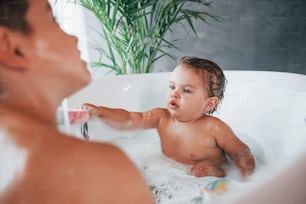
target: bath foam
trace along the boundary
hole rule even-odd
[[[98,134],[94,124],[90,124],[89,132],[91,131],[94,140],[96,135],[99,135],[99,141],[109,142],[121,148],[136,164],[146,180],[158,204],[192,204],[203,203],[224,204],[224,200],[230,201],[255,188],[262,181],[269,177],[266,172],[273,173],[279,168],[278,161],[275,161],[274,153],[271,150],[270,146],[266,143],[268,140],[263,141],[256,137],[254,137],[239,130],[233,130],[240,139],[249,145],[256,161],[256,168],[254,174],[246,180],[242,177],[238,169],[233,162],[223,166],[226,173],[225,179],[228,181],[228,187],[226,191],[220,195],[213,193],[203,194],[203,190],[210,183],[215,181],[220,178],[212,177],[204,177],[200,178],[189,175],[191,166],[179,163],[167,157],[161,152],[160,139],[155,129],[135,132],[129,132],[112,130],[100,125]]]
[[[230,162],[229,164],[224,165],[224,169],[227,173],[225,178],[228,182],[228,187],[226,191],[220,195],[213,192],[211,193],[206,193],[204,198],[203,190],[211,183],[219,180],[219,178],[213,177],[195,177],[189,174],[190,170],[192,166],[179,163],[167,157],[161,152],[160,141],[156,130],[148,130],[140,132],[132,137],[122,137],[112,142],[116,145],[122,148],[136,164],[142,173],[148,184],[158,204],[190,204],[202,203],[205,199],[207,204],[212,203],[224,203],[224,198],[233,199],[242,192],[252,188],[256,183],[252,177],[250,179],[251,182],[244,180],[234,163]],[[239,137],[249,145],[257,161],[257,168],[265,167],[270,159],[268,148],[263,149],[257,141],[245,134],[239,132]],[[258,177],[262,174],[257,169],[254,175],[259,174]]]
[[[9,137],[7,133],[3,131],[0,131],[0,196],[4,191],[14,180],[15,179],[22,174],[23,170],[24,170],[27,159],[27,152],[16,145],[13,141],[9,139]]]
[[[103,126],[103,132],[100,124],[99,132],[93,128],[95,124],[90,124],[89,130],[92,131],[93,139],[97,134],[102,141],[110,142],[120,147],[135,163],[139,168],[151,189],[157,203],[162,204],[211,204],[224,204],[224,201],[231,202],[243,194],[253,190],[264,181],[268,179],[282,169],[284,165],[282,161],[276,158],[277,154],[270,148],[274,141],[270,141],[268,134],[261,135],[266,140],[263,140],[255,134],[247,134],[243,131],[233,129],[237,136],[250,147],[256,161],[256,168],[254,174],[247,179],[243,178],[234,163],[223,166],[226,173],[225,179],[229,182],[226,191],[220,195],[213,192],[203,193],[203,189],[205,189],[209,183],[214,182],[220,178],[213,177],[204,177],[200,178],[189,175],[191,166],[179,163],[167,157],[162,153],[160,145],[160,140],[156,129],[133,132],[118,131],[109,129]]]

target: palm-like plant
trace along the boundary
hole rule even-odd
[[[77,0],[82,6],[93,12],[102,24],[102,31],[100,34],[107,44],[107,48],[98,48],[101,55],[100,60],[91,64],[96,67],[107,67],[119,74],[144,73],[152,72],[153,63],[162,57],[167,56],[174,58],[174,56],[165,51],[169,48],[173,48],[177,49],[176,40],[168,41],[165,38],[166,34],[170,31],[173,24],[186,22],[192,30],[195,35],[197,34],[194,24],[194,18],[207,23],[207,17],[216,20],[220,20],[220,18],[212,15],[204,11],[204,7],[208,7],[212,4],[205,0]],[[190,8],[196,6],[196,9],[188,9],[186,5]]]

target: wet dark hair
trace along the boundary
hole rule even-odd
[[[178,63],[188,65],[189,68],[191,68],[203,78],[203,81],[207,81],[207,88],[208,96],[211,97],[217,97],[218,99],[218,104],[211,110],[206,114],[211,114],[216,111],[217,108],[222,101],[223,100],[226,83],[226,79],[222,70],[217,64],[209,60],[200,58],[194,57],[185,56],[180,59]]]
[[[0,26],[2,26],[6,27],[11,30],[27,34],[31,32],[31,29],[28,23],[25,18],[26,13],[28,9],[28,4],[27,0],[0,0]]]

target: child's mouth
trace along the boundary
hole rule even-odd
[[[178,106],[174,101],[170,101],[169,106],[169,108],[174,110],[178,108]]]

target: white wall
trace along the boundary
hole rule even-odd
[[[55,16],[56,20],[60,25],[63,30],[67,33],[72,35],[76,35],[79,39],[78,46],[80,50],[81,48],[82,53],[81,54],[82,59],[88,61],[89,57],[88,49],[87,34],[86,27],[84,19],[84,9],[79,6],[71,1],[67,0],[49,0],[49,2],[52,8],[54,16]]]
[[[89,13],[88,11],[71,0],[48,0],[51,6],[55,17],[60,26],[66,33],[77,36],[79,38],[78,47],[81,52],[81,58],[88,63],[96,60],[99,58],[99,54],[95,49],[95,47],[104,46],[96,39],[100,39],[98,35],[100,25],[98,21],[93,14]],[[98,77],[102,75],[105,75],[106,71],[105,69],[92,69],[93,77]]]

